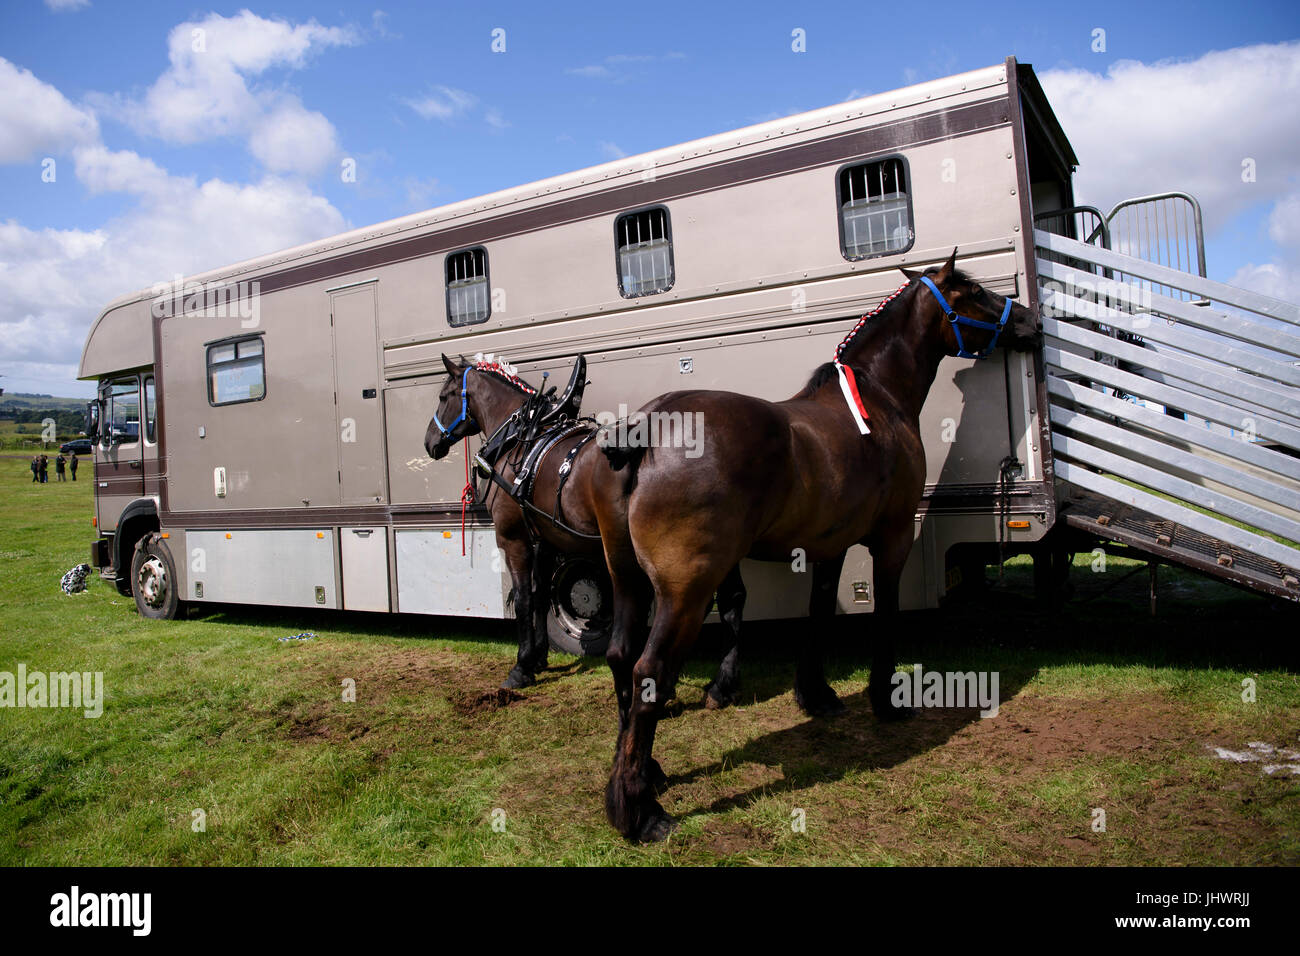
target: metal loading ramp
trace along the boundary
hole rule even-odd
[[[1054,463],[1062,518],[1068,526],[1265,593],[1300,602],[1300,308],[1094,244],[1035,229]]]

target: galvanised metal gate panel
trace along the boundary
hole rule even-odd
[[[1068,484],[1180,526],[1203,549],[1210,540],[1223,550],[1218,563],[1231,566],[1235,555],[1251,558],[1252,570],[1271,591],[1300,599],[1300,317],[1299,307],[1114,251],[1036,229],[1054,458],[1057,477]]]

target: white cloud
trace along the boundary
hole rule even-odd
[[[1075,177],[1076,200],[1107,209],[1121,198],[1173,189],[1190,192],[1201,202],[1208,228],[1216,229],[1244,208],[1290,193],[1300,169],[1294,149],[1300,133],[1293,105],[1300,100],[1300,42],[1242,47],[1208,54],[1191,61],[1117,62],[1103,76],[1082,70],[1050,70],[1041,75],[1042,84],[1081,162]],[[1242,163],[1254,159],[1256,182],[1242,181]]]
[[[626,82],[638,75],[627,71],[627,68],[664,61],[685,60],[686,54],[679,52],[671,52],[662,55],[648,54],[615,54],[604,57],[599,63],[564,69],[566,74],[592,79],[609,80],[618,83]]]
[[[1172,190],[1188,191],[1199,200],[1209,237],[1248,209],[1272,206],[1268,219],[1268,236],[1279,246],[1272,262],[1245,264],[1227,282],[1291,301],[1300,300],[1300,157],[1296,154],[1300,123],[1293,104],[1300,102],[1300,41],[1213,51],[1193,60],[1166,60],[1148,64],[1131,61],[1116,62],[1102,75],[1076,69],[1046,71],[1039,78],[1081,162],[1074,181],[1076,201],[1107,210],[1123,198]],[[1243,178],[1243,163],[1254,174]]]
[[[479,98],[470,92],[446,86],[438,86],[422,97],[403,99],[404,103],[424,119],[451,122],[478,109],[480,105]],[[482,113],[482,120],[493,130],[498,132],[508,128],[511,124],[506,120],[499,109],[487,106]]]
[[[564,71],[568,74],[590,78],[606,78],[611,76],[611,72],[607,67],[597,64],[582,67],[568,68]]]
[[[41,81],[28,71],[0,57],[0,164],[21,163],[77,145],[97,141],[99,133],[98,124],[93,113],[73,105],[54,87]]]
[[[424,119],[434,119],[448,121],[467,112],[478,104],[477,97],[465,91],[445,86],[438,86],[434,91],[419,99],[408,99],[403,101]]]
[[[1228,280],[1228,284],[1292,303],[1300,302],[1300,262],[1294,261],[1288,264],[1272,262],[1261,265],[1250,263],[1242,267]]]
[[[424,209],[430,206],[432,198],[441,192],[441,186],[438,180],[432,177],[422,179],[417,177],[409,177],[404,182],[406,190],[407,204],[413,209]]]
[[[44,0],[45,4],[50,11],[59,12],[70,12],[90,6],[90,0]]]
[[[249,135],[249,150],[271,172],[291,172],[318,173],[339,151],[334,127],[322,114],[305,109],[296,97],[286,97],[273,111],[263,114],[253,126]]]
[[[280,90],[249,84],[273,68],[302,69],[313,54],[328,48],[356,44],[360,39],[352,28],[326,27],[313,20],[295,25],[283,20],[262,18],[245,9],[231,18],[210,13],[206,18],[179,24],[170,31],[168,39],[169,66],[139,101],[97,97],[99,105],[118,114],[136,130],[171,143],[191,144],[234,135],[248,137],[250,153],[273,172],[317,172],[334,157],[338,149],[334,128],[321,113],[307,110],[297,97]]]
[[[612,142],[602,141],[597,144],[602,154],[612,161],[626,157],[627,153],[616,144]]]
[[[1230,284],[1271,296],[1292,303],[1300,303],[1300,190],[1283,198],[1273,207],[1268,220],[1268,234],[1278,247],[1274,260],[1261,264],[1251,262],[1242,267],[1228,280]]]
[[[1270,215],[1268,225],[1270,237],[1277,243],[1289,245],[1300,245],[1300,191],[1289,195],[1276,204]]]
[[[0,224],[0,353],[5,356],[5,373],[13,390],[32,390],[43,381],[42,391],[67,393],[68,387],[51,379],[71,380],[89,325],[110,300],[181,274],[192,274],[337,233],[347,225],[339,211],[299,182],[270,176],[248,184],[173,176],[150,160],[130,151],[111,151],[99,144],[75,152],[76,177],[91,191],[127,192],[137,198],[134,208],[94,230],[31,229],[11,220]]]
[[[91,193],[124,192],[158,198],[176,180],[154,162],[131,151],[112,151],[100,144],[76,150],[74,155],[77,178]]]

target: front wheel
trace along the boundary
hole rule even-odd
[[[175,619],[185,606],[179,600],[177,576],[173,559],[163,539],[157,533],[148,533],[138,541],[132,562],[131,579],[131,588],[139,613],[146,618],[157,619]]]
[[[552,578],[551,603],[547,619],[548,636],[551,647],[562,652],[575,655],[603,656],[608,648],[612,626],[612,586],[604,565],[584,558],[561,561]]]

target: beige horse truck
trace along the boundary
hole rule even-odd
[[[564,383],[579,353],[590,361],[584,413],[612,419],[673,388],[727,389],[780,400],[795,393],[851,327],[905,281],[898,267],[924,268],[959,250],[959,265],[992,290],[1044,311],[1048,336],[1043,353],[944,362],[922,415],[929,475],[901,597],[905,608],[935,607],[952,586],[1005,554],[1034,552],[1045,569],[1089,535],[1160,561],[1183,563],[1283,597],[1300,598],[1300,470],[1291,451],[1300,446],[1300,311],[1205,279],[1198,207],[1183,193],[1139,198],[1107,212],[1075,204],[1071,179],[1078,161],[1031,68],[1010,58],[994,66],[773,121],[433,209],[130,294],[108,304],[87,335],[78,377],[99,383],[88,412],[95,441],[95,565],[149,617],[172,617],[192,603],[266,605],[503,619],[510,585],[484,508],[470,506],[461,532],[466,443],[435,463],[421,443],[446,373],[439,355],[504,354],[528,383]],[[610,602],[603,566],[567,559],[555,571],[551,640],[569,650],[599,649]],[[803,616],[810,586],[795,554],[789,563],[745,563],[749,619]],[[873,609],[871,556],[860,546],[849,552],[838,593],[841,612]],[[1146,216],[1145,233],[1124,224]]]

